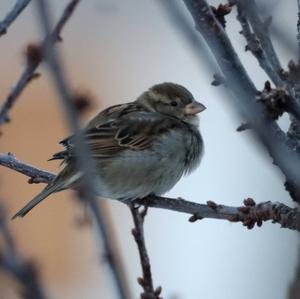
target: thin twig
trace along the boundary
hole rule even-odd
[[[170,210],[190,214],[196,216],[196,219],[205,218],[225,220],[244,223],[248,221],[256,221],[257,222],[270,220],[275,223],[279,223],[282,227],[300,231],[300,213],[299,209],[289,207],[280,203],[272,202],[269,201],[255,205],[245,204],[250,208],[246,211],[237,207],[233,207],[222,205],[217,205],[210,202],[206,204],[200,204],[181,199],[162,197],[152,196],[141,200],[137,200],[135,204],[142,204],[146,206]],[[26,176],[34,178],[38,181],[48,183],[53,179],[54,174],[34,167],[18,160],[11,154],[0,154],[0,165],[21,173]],[[41,177],[40,181],[37,179]]]
[[[41,284],[38,272],[35,266],[31,261],[24,259],[18,251],[15,242],[11,233],[7,226],[5,216],[4,209],[0,205],[0,237],[2,234],[3,240],[3,245],[0,249],[0,269],[3,270],[10,275],[20,283],[21,287],[20,294],[22,298],[27,299],[45,299],[47,298]]]
[[[9,154],[0,154],[0,165],[1,165],[14,170],[27,176],[30,177],[31,181],[34,182],[37,180],[37,183],[48,183],[52,181],[54,179],[55,175],[54,173],[44,171],[35,167],[18,160],[16,158],[12,153],[7,153]]]
[[[14,6],[10,12],[7,15],[0,23],[0,37],[5,34],[6,34],[9,27],[16,19],[26,7],[29,3],[32,0],[17,0]]]
[[[160,294],[162,289],[163,288],[159,287],[155,290],[154,290],[152,278],[151,267],[150,261],[145,242],[144,233],[144,223],[145,217],[147,213],[147,206],[141,211],[132,204],[130,208],[132,215],[135,228],[131,230],[137,245],[139,253],[141,265],[142,267],[143,277],[138,279],[139,284],[141,285],[144,291],[141,295],[141,299],[161,299]]]
[[[251,0],[245,1],[241,0],[237,0],[238,14],[238,19],[243,27],[242,33],[248,42],[248,47],[257,59],[262,68],[277,87],[285,87],[289,93],[288,110],[287,112],[291,113],[300,123],[300,106],[297,102],[295,93],[291,84],[287,81],[283,81],[280,75],[282,68],[272,42],[270,38],[269,29],[271,18],[269,18],[264,22],[260,19],[255,0]],[[249,22],[253,30],[253,34],[248,23]]]
[[[271,21],[270,16],[266,21],[262,22],[259,16],[258,11],[255,0],[246,0],[248,1],[237,0],[238,4],[240,4],[240,8],[243,8],[244,12],[247,16],[253,30],[266,54],[266,57],[270,60],[270,64],[273,68],[274,72],[278,74],[282,68],[280,62],[276,53],[273,46],[269,33],[269,28]]]
[[[62,67],[62,62],[58,53],[57,49],[53,47],[53,43],[49,37],[43,45],[43,49],[47,63],[52,75],[54,83],[60,95],[60,99],[66,115],[71,130],[74,134],[75,151],[77,167],[83,174],[79,194],[79,199],[88,204],[92,213],[95,226],[97,229],[98,237],[103,240],[106,252],[106,255],[110,257],[109,262],[110,268],[119,297],[123,299],[128,299],[129,295],[126,278],[120,268],[115,257],[114,248],[109,237],[107,226],[107,224],[101,216],[102,212],[96,200],[97,187],[97,183],[95,175],[96,171],[95,165],[91,157],[90,152],[81,135],[76,108],[73,102],[69,86]],[[37,0],[36,2],[39,20],[45,34],[45,36],[51,37],[51,22],[50,7],[48,1],[44,0]]]
[[[263,69],[276,86],[280,85],[283,86],[283,84],[278,72],[274,71],[271,64],[270,63],[267,55],[262,46],[257,39],[255,34],[252,31],[249,24],[245,14],[245,10],[243,10],[241,6],[239,0],[237,3],[237,19],[240,23],[242,27],[242,29],[241,33],[245,38],[247,42],[246,50],[250,50],[253,55],[257,60],[262,69]]]
[[[36,76],[36,71],[41,62],[43,57],[42,56],[37,59],[27,59],[27,63],[16,84],[12,88],[6,98],[3,102],[0,108],[0,125],[1,125],[9,121],[9,113],[18,98],[23,91],[31,80]],[[42,43],[42,45],[46,43],[44,42],[49,39],[53,43],[61,41],[60,35],[62,30],[67,22],[71,16],[79,1],[80,0],[72,0],[66,7],[63,13],[55,27],[51,33],[45,39]]]
[[[300,175],[299,177],[300,161],[299,154],[294,150],[297,143],[289,139],[274,121],[268,118],[264,106],[256,102],[256,97],[258,92],[238,57],[224,29],[215,17],[208,3],[204,0],[183,0],[193,17],[196,25],[196,29],[201,33],[213,53],[226,81],[226,86],[230,89],[233,94],[234,106],[240,113],[245,121],[250,124],[257,137],[266,148],[273,159],[274,164],[278,165],[285,176],[287,181],[286,186],[292,198],[296,201],[300,202]]]

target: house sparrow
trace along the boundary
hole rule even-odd
[[[172,83],[164,83],[155,85],[141,95],[133,102],[112,106],[97,114],[82,131],[84,139],[89,147],[97,170],[97,196],[114,199],[127,203],[138,198],[143,198],[151,194],[161,195],[170,190],[184,174],[189,173],[197,167],[200,162],[203,152],[203,142],[198,129],[198,114],[205,109],[204,105],[196,101],[188,90],[180,85]],[[75,187],[82,175],[75,166],[73,137],[72,136],[60,142],[66,149],[55,154],[50,160],[62,159],[65,166],[62,170],[46,188],[33,199],[12,218],[23,217],[34,207],[52,193]]]

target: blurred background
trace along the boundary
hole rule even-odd
[[[293,205],[283,186],[283,177],[264,150],[259,147],[248,132],[237,133],[236,129],[241,123],[233,107],[224,95],[224,88],[211,86],[213,71],[207,67],[208,57],[195,52],[177,26],[162,0],[141,1],[137,0],[83,0],[62,33],[63,41],[60,45],[66,70],[73,90],[91,94],[94,100],[92,107],[83,117],[84,122],[97,111],[110,105],[131,101],[151,85],[166,81],[175,82],[186,86],[208,108],[201,116],[200,128],[205,142],[205,154],[201,166],[191,175],[182,179],[168,195],[201,203],[211,200],[228,205],[239,206],[244,198],[252,196],[257,202],[271,200]],[[239,224],[207,219],[191,224],[187,215],[168,211],[151,209],[146,219],[145,234],[153,271],[154,285],[163,287],[163,297],[169,299],[215,299],[224,298],[239,299],[288,298],[290,286],[294,278],[298,260],[299,242],[297,233],[269,223],[249,231]],[[74,200],[72,191],[66,191],[52,196],[26,217],[9,223],[22,253],[37,264],[46,290],[50,298],[62,299],[105,298],[116,298],[104,259],[99,259],[102,249],[97,247],[91,228],[78,226],[78,221],[84,214],[81,206]],[[58,172],[59,163],[46,161],[55,152],[60,150],[59,141],[69,134],[64,115],[47,69],[42,66],[39,70],[42,74],[41,78],[30,83],[11,112],[12,122],[1,128],[1,152],[13,152],[18,158],[48,171]],[[27,45],[42,38],[34,4],[31,3],[4,36],[0,37],[0,100],[4,100],[9,90],[16,81],[24,65],[24,52]],[[107,200],[106,205],[115,233],[116,242],[124,263],[133,299],[142,291],[136,280],[141,273],[137,249],[130,231],[133,225],[129,211],[123,204]],[[262,14],[273,15],[273,36],[282,64],[286,65],[289,59],[295,57],[297,13],[296,1],[265,0],[260,2]],[[41,189],[42,185],[28,185],[26,177],[8,169],[0,168],[0,197],[10,217]],[[245,41],[239,33],[241,29],[234,10],[227,18],[227,30],[242,60],[258,89],[262,90],[266,77],[250,53],[244,51]],[[0,271],[0,299],[18,299],[15,281]],[[56,21],[68,1],[52,0],[53,13]],[[174,3],[193,27],[191,17],[180,0],[166,0]],[[2,0],[0,4],[0,20],[11,8],[14,1]],[[282,127],[286,127],[286,120],[284,116],[280,121]],[[210,4],[220,4],[216,0]]]

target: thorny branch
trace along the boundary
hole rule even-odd
[[[0,249],[0,270],[4,271],[10,275],[19,282],[21,287],[20,294],[24,299],[45,299],[47,298],[42,287],[38,274],[37,270],[32,262],[28,260],[25,260],[17,250],[13,237],[6,224],[4,209],[0,205],[0,236],[4,240],[3,245]]]
[[[222,205],[218,205],[210,201],[206,204],[200,204],[181,199],[170,198],[164,197],[152,196],[135,201],[136,204],[142,204],[146,206],[170,210],[185,213],[192,215],[191,221],[205,218],[225,220],[233,222],[240,222],[248,228],[252,228],[257,223],[259,227],[262,223],[262,222],[270,220],[274,223],[278,223],[284,228],[300,231],[300,212],[298,208],[292,208],[280,203],[268,201],[263,203],[256,204],[250,200],[246,200],[245,206],[239,207],[233,207]],[[34,167],[18,160],[11,154],[0,154],[0,165],[21,173],[33,179],[34,182],[44,182],[48,183],[53,178],[54,174],[48,172]]]
[[[93,216],[94,226],[97,230],[98,235],[98,239],[103,240],[106,252],[109,257],[109,263],[112,276],[120,299],[130,299],[127,283],[123,268],[118,259],[108,232],[108,226],[104,219],[101,208],[98,204],[95,196],[97,188],[95,175],[96,171],[95,165],[91,157],[90,152],[81,135],[78,119],[78,114],[72,97],[67,79],[65,75],[60,56],[57,50],[53,45],[51,37],[51,28],[52,22],[49,1],[43,0],[36,0],[36,4],[39,20],[44,32],[47,37],[43,45],[43,52],[45,55],[45,60],[48,65],[50,71],[56,88],[60,96],[61,103],[74,138],[76,165],[79,171],[83,173],[81,183],[78,189],[78,195],[80,200],[88,205]]]
[[[5,34],[6,34],[9,27],[21,13],[24,10],[31,0],[17,0],[14,6],[10,12],[7,15],[0,23],[0,37]]]
[[[18,98],[30,81],[40,75],[35,72],[43,59],[42,50],[41,50],[43,46],[35,45],[30,45],[27,47],[26,58],[26,65],[17,82],[12,88],[6,98],[2,104],[0,108],[0,125],[1,125],[9,121],[9,113]],[[66,7],[61,17],[50,35],[45,38],[42,44],[43,45],[45,44],[46,40],[50,39],[52,44],[62,40],[60,36],[61,32],[64,27],[66,23],[72,15],[73,12],[80,0],[72,0]]]

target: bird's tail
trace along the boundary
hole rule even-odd
[[[52,193],[58,191],[55,185],[49,185],[44,189],[36,196],[29,202],[11,218],[14,219],[18,217],[23,217],[29,212],[38,204],[42,201]]]

